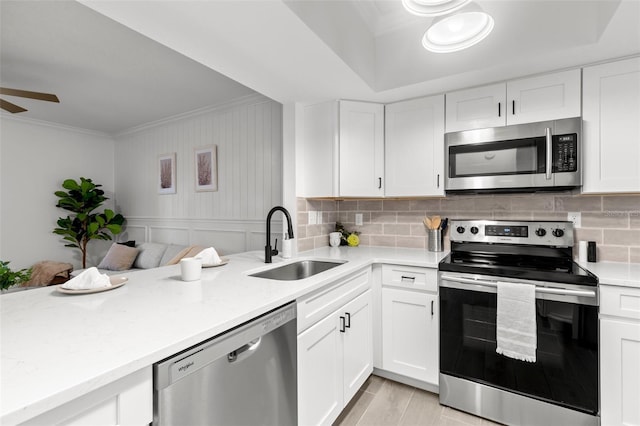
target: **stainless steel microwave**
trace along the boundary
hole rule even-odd
[[[581,136],[582,118],[573,118],[492,128],[478,129],[449,133],[445,134],[445,156],[447,168],[445,187],[446,192],[529,192],[545,190],[562,190],[582,186],[581,163]]]

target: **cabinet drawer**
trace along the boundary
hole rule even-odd
[[[438,288],[437,279],[437,269],[417,267],[394,265],[382,265],[382,285],[424,290],[432,292],[437,292]]]
[[[600,313],[606,315],[612,315],[630,319],[636,319],[640,320],[640,288],[600,285]]]
[[[331,313],[370,287],[370,267],[355,273],[346,278],[324,287],[308,296],[298,300],[297,305],[297,331],[299,333]]]

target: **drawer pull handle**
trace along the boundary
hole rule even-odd
[[[345,313],[346,319],[345,328],[350,328],[351,324],[350,325],[351,321],[350,313]]]
[[[345,331],[345,317],[341,316],[340,317],[340,321],[341,323],[340,328],[340,332],[344,333]]]
[[[405,280],[413,282],[415,282],[415,277],[413,276],[403,276],[405,275],[401,276],[401,281],[405,281]]]
[[[432,299],[431,304],[431,315],[433,318],[434,314],[434,302]]]

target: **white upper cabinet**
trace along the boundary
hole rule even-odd
[[[503,126],[505,122],[506,111],[505,110],[505,101],[506,91],[505,84],[501,83],[488,86],[479,87],[450,93],[446,93],[446,132],[460,131],[470,129]]]
[[[401,196],[444,196],[444,95],[440,95],[389,104],[385,108],[385,191],[385,195],[394,197]]]
[[[298,166],[297,173],[299,179],[297,195],[310,198],[347,196],[358,197],[383,197],[384,190],[384,108],[382,104],[348,101],[332,101],[302,106],[296,112],[301,115],[302,129],[298,136],[297,151]]]
[[[506,125],[544,121],[574,117],[579,117],[581,113],[581,100],[580,69],[566,71],[507,82],[507,110]]]
[[[574,117],[580,116],[581,99],[580,94],[580,68],[551,74],[515,80],[508,82],[449,93],[446,96],[446,131],[451,132],[478,128],[493,127]]]
[[[640,57],[584,68],[583,75],[583,162],[584,166],[582,193],[640,192]]]
[[[334,197],[339,195],[338,184],[338,156],[339,152],[338,143],[338,103],[334,101],[305,105],[295,112],[301,115],[302,127],[297,145],[298,155],[297,168],[298,184],[297,195],[305,197]]]
[[[384,106],[380,104],[348,101],[339,101],[340,112],[339,133],[339,196],[368,197],[382,197],[384,193]]]

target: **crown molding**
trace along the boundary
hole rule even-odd
[[[275,102],[275,101],[261,94],[256,93],[237,98],[228,102],[208,106],[169,117],[130,128],[110,135],[116,139],[160,126],[169,124],[187,119],[196,117],[222,110],[244,105],[252,105],[270,102]]]
[[[62,130],[94,136],[112,138],[113,136],[109,133],[61,124],[47,121],[24,117],[16,116],[13,114],[10,115],[3,112],[0,116],[3,119],[34,125]]]

